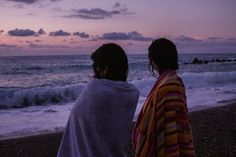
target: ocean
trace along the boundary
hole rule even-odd
[[[0,57],[0,138],[57,131],[61,130],[65,127],[69,113],[77,98],[85,86],[88,80],[92,79],[93,74],[92,67],[92,62],[89,55],[75,55],[71,56],[36,56]],[[180,68],[178,72],[185,84],[189,111],[192,111],[236,102],[236,54],[179,54],[179,62]],[[140,97],[134,117],[135,120],[149,92],[155,81],[157,76],[153,76],[148,69],[148,59],[146,54],[133,54],[128,55],[129,65],[129,72],[128,81],[136,86],[140,92]],[[197,57],[197,64],[192,64],[192,61]]]

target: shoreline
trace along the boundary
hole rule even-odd
[[[219,156],[227,156],[231,157],[236,156],[236,103],[229,103],[231,104],[193,111],[189,112],[190,116],[193,134],[195,148],[196,150],[197,156],[201,157],[212,156],[216,157]],[[51,157],[56,156],[62,136],[62,131],[55,132],[45,133],[17,136],[13,137],[5,137],[0,139],[0,156],[3,157]],[[132,157],[132,146],[127,147],[128,157]]]
[[[0,134],[0,140],[5,140],[9,139],[20,138],[24,137],[41,135],[46,134],[50,134],[54,133],[63,132],[63,131],[65,127],[66,123],[62,126],[54,126],[51,130],[50,128],[42,129],[38,128],[38,126],[32,126],[36,128],[36,130],[28,130],[27,132],[27,128],[21,128],[17,130],[15,129],[14,131],[10,132],[6,132],[5,134],[1,133]],[[217,103],[214,106],[210,105],[212,106],[199,105],[192,108],[188,109],[190,113],[198,111],[207,110],[213,108],[219,107],[231,104],[236,104],[236,99],[229,99],[231,100],[224,101]],[[58,108],[55,109],[51,106],[46,106],[43,110],[42,108],[42,112],[46,112],[51,111],[58,110]],[[137,119],[137,115],[135,115],[134,116],[133,122],[135,123]],[[63,116],[57,115],[52,115],[51,119],[52,118],[55,118],[57,116],[61,117]],[[60,121],[58,122],[62,122],[62,118],[56,120]],[[35,125],[37,122],[37,120],[35,120]],[[20,130],[24,129],[23,130],[25,131],[18,131]],[[71,106],[72,102],[71,104],[68,104]],[[34,110],[35,109],[30,109],[32,110]],[[30,112],[30,110],[29,111],[26,112]],[[137,111],[140,112],[140,111],[141,110]],[[20,124],[19,128],[21,126]],[[144,103],[143,101],[142,104]],[[31,106],[34,107],[36,106]],[[24,110],[26,109],[21,109]],[[61,110],[60,108],[59,111]],[[22,115],[17,115],[20,116]],[[28,107],[27,109],[29,109]],[[17,111],[19,111],[18,109]],[[136,112],[134,113],[136,114]],[[6,118],[5,120],[7,120]],[[30,123],[32,123],[31,121]],[[67,117],[66,118],[67,120]]]

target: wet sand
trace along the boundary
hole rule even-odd
[[[191,112],[190,115],[193,133],[196,152],[198,157],[236,157],[236,103],[227,105],[198,111]],[[58,132],[56,133],[51,133],[47,134],[35,135],[14,138],[4,139],[0,139],[0,157],[55,157],[62,137],[62,132]],[[134,156],[132,154],[132,145],[131,144],[127,147],[128,157]]]

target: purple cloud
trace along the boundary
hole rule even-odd
[[[14,45],[4,44],[0,44],[0,49],[8,49],[17,48],[19,46]]]
[[[122,4],[118,2],[113,5],[113,9],[118,10],[123,13],[126,14],[134,14],[132,12],[128,12],[128,10],[127,6]]]
[[[8,31],[8,34],[11,36],[19,36],[23,37],[28,36],[32,36],[36,34],[36,32],[32,30],[28,29],[19,29],[15,28],[17,29]]]
[[[21,47],[17,46],[18,45],[8,44],[0,44],[0,56],[7,56],[14,55],[18,54],[21,50]]]
[[[43,1],[41,0],[7,0],[5,1],[10,1],[18,3],[27,4],[32,4]],[[49,0],[47,1],[54,2],[59,0]]]
[[[175,39],[180,42],[201,42],[201,40],[192,38],[192,37],[185,36],[181,36]]]
[[[72,34],[78,36],[80,37],[83,38],[89,38],[89,34],[87,34],[84,32],[76,32]]]
[[[35,42],[41,42],[43,40],[40,40],[36,39]]]
[[[63,31],[64,30],[57,30],[59,31],[51,32],[50,31],[49,36],[70,36],[71,34],[71,33]]]
[[[153,39],[149,37],[144,37],[143,35],[136,31],[132,31],[134,32],[125,33],[121,32],[116,32],[104,33],[102,37],[98,37],[99,39],[110,40],[128,40],[143,41],[149,41]]]
[[[37,33],[39,35],[47,34],[46,33],[42,28],[40,29],[39,30]]]
[[[236,51],[236,39],[233,38],[229,40],[230,39],[227,39],[219,37],[210,37],[206,39],[197,39],[190,37],[185,36],[181,36],[177,38],[176,38],[173,40],[176,44],[180,52],[189,53],[235,53]]]
[[[19,2],[19,3],[32,4],[38,2],[38,0],[6,0],[8,1]]]
[[[45,49],[43,48],[50,49],[57,49],[70,48],[68,46],[60,45],[42,45],[30,43],[28,46],[31,48],[40,49]]]
[[[143,35],[136,31],[132,31],[134,32],[129,32],[128,35],[130,36],[130,40],[143,41],[149,41],[153,39],[149,37],[144,37]]]
[[[89,9],[91,10],[85,9],[73,10],[73,13],[70,15],[64,17],[71,17],[86,19],[103,19],[111,17],[113,13],[104,10],[99,8],[94,8],[96,9]]]
[[[109,33],[104,33],[102,37],[100,37],[100,39],[111,40],[126,40],[130,39],[130,36],[128,34],[121,32],[111,32]]]
[[[118,2],[114,4],[113,7],[114,8],[120,8],[122,5]]]
[[[98,41],[99,36],[98,38],[98,36],[94,36],[92,35],[90,40],[88,41]]]
[[[209,40],[214,41],[218,40],[222,40],[222,38],[220,37],[210,37],[206,39]]]
[[[111,11],[109,11],[99,8],[86,9],[82,9],[76,10],[77,9],[72,9],[72,13],[69,15],[63,17],[75,18],[90,19],[102,19],[111,18],[117,15],[122,15],[133,14],[129,12],[126,6],[124,5],[119,4],[121,3],[116,3]]]

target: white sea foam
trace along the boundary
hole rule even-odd
[[[236,84],[236,71],[233,71],[229,72],[212,72],[194,73],[182,73],[181,76],[187,88],[192,88],[209,87],[213,87],[219,85]]]
[[[0,110],[0,138],[22,135],[42,133],[47,132],[51,132],[61,130],[65,127],[70,111],[74,103],[61,103],[61,105],[57,105],[49,104],[46,106],[32,106],[27,108],[4,110]],[[235,84],[236,72],[222,73],[217,73],[200,73],[199,74],[185,73],[181,74],[186,86],[186,90],[188,105],[190,111],[222,105],[231,102],[236,102],[236,82]],[[141,94],[139,100],[134,117],[135,121],[143,105],[147,95],[150,90],[155,82],[155,78],[151,78],[133,81],[131,81],[140,91]],[[220,80],[214,79],[215,77]]]
[[[33,106],[26,108],[17,109],[5,110],[0,110],[0,117],[1,121],[0,126],[0,138],[19,136],[33,134],[40,134],[46,132],[52,132],[60,130],[65,127],[70,111],[74,103],[67,103],[69,104],[60,105],[38,106]]]
[[[192,111],[216,106],[223,105],[227,102],[232,102],[236,101],[236,72],[206,72],[204,73],[183,73],[180,75],[185,85],[188,105],[189,110]],[[149,79],[145,79],[136,81],[132,81],[132,82],[140,91],[140,96],[139,103],[137,107],[134,119],[136,119],[138,114],[140,111],[145,100],[155,81],[154,77]]]
[[[194,73],[190,73],[188,72],[180,74],[181,77],[185,85],[186,89],[200,88],[204,87],[205,88],[219,86],[225,86],[229,85],[236,84],[236,72],[234,71],[230,72],[214,72]],[[152,77],[144,79],[131,81],[140,91],[141,95],[142,96],[146,97],[154,84],[156,78]]]
[[[92,72],[90,56],[46,56],[44,57],[13,57],[0,58],[0,138],[7,137],[57,131],[62,130],[65,126],[71,109],[76,99],[84,87],[87,80],[91,79]],[[212,63],[196,65],[192,64],[183,64],[185,61],[190,62],[196,57],[200,59],[219,59],[236,58],[235,54],[194,55],[189,54],[187,55],[180,55],[180,75],[185,85],[189,110],[191,111],[225,104],[231,102],[236,102],[236,75],[235,62],[220,63],[216,62]],[[155,82],[156,78],[152,76],[148,70],[148,59],[146,55],[129,55],[129,75],[128,79],[140,90],[140,97],[134,117],[136,119],[141,109],[148,94]]]
[[[60,87],[42,87],[26,89],[4,89],[0,90],[0,98],[1,102],[0,104],[0,108],[17,108],[30,106],[41,105],[57,104],[60,103],[71,102],[75,101],[75,100],[81,92],[85,85],[86,84],[78,83],[80,84],[62,86]]]

